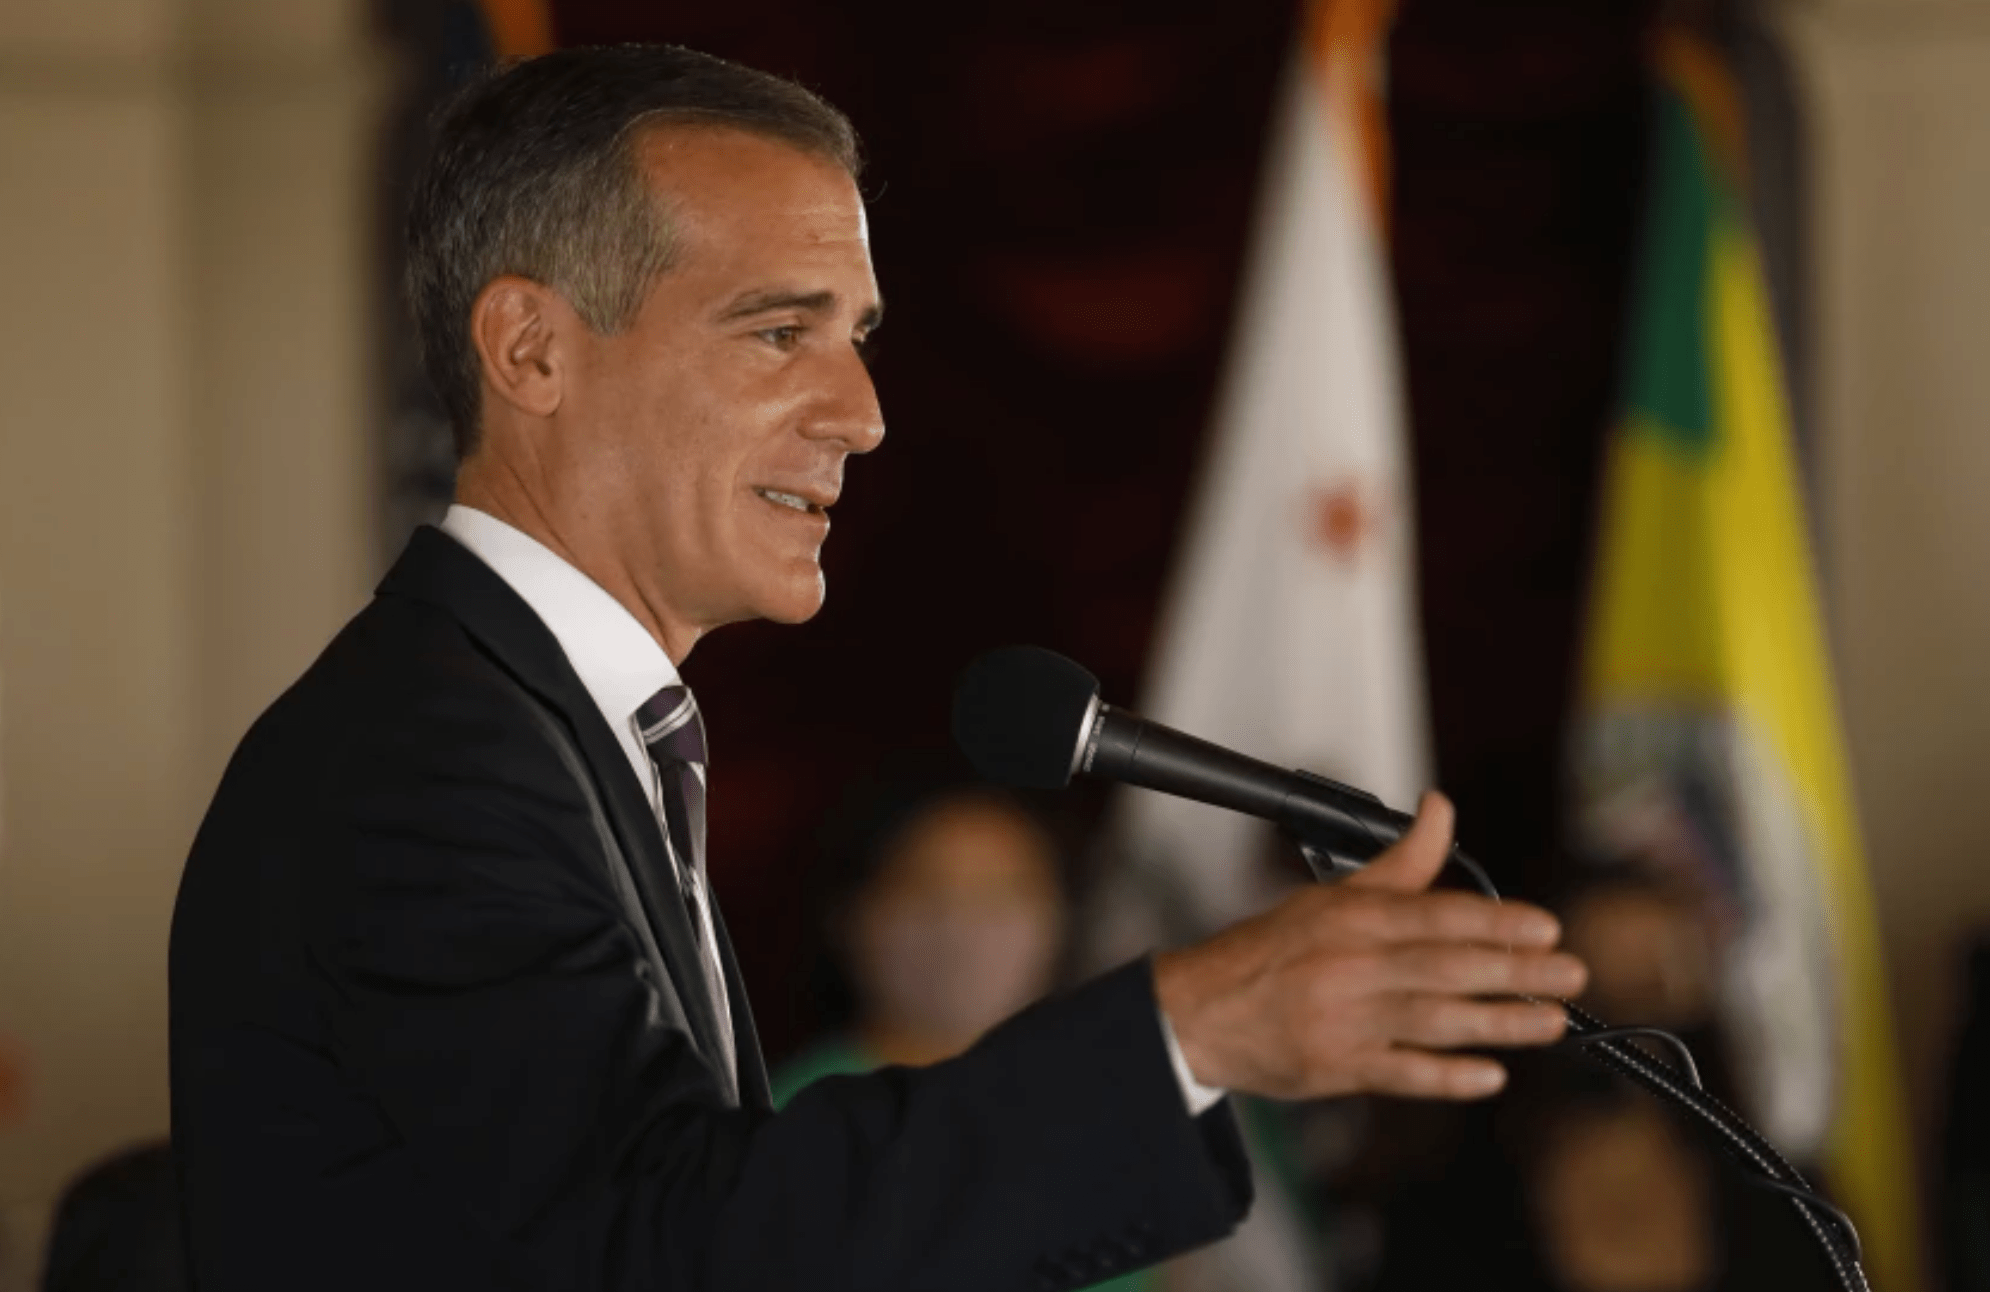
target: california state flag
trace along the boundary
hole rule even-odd
[[[1428,779],[1426,721],[1416,607],[1408,445],[1381,213],[1385,166],[1379,88],[1389,0],[1317,0],[1283,97],[1267,161],[1251,263],[1211,436],[1140,707],[1145,716],[1282,765],[1301,767],[1366,788],[1394,806],[1409,808]],[[1192,933],[1250,912],[1263,903],[1261,827],[1227,811],[1131,790],[1117,806],[1116,830],[1133,888],[1165,890],[1166,926],[1122,927],[1107,899],[1101,954],[1135,953],[1138,939]]]

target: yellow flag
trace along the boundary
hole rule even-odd
[[[1905,1292],[1921,1287],[1913,1174],[1883,967],[1809,552],[1776,340],[1744,192],[1739,102],[1718,53],[1692,37],[1677,34],[1660,43],[1656,145],[1624,400],[1607,464],[1576,758],[1584,843],[1599,855],[1682,870],[1715,900],[1727,936],[1722,998],[1747,1110],[1789,1155],[1821,1164],[1827,1185],[1859,1223],[1876,1287]]]

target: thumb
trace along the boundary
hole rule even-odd
[[[1396,843],[1345,881],[1346,885],[1405,893],[1421,892],[1429,887],[1443,867],[1451,848],[1455,818],[1454,807],[1445,796],[1435,791],[1426,791],[1421,799],[1414,823]]]

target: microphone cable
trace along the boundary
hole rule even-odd
[[[1871,1292],[1862,1263],[1862,1248],[1854,1223],[1843,1210],[1813,1189],[1800,1172],[1748,1123],[1705,1089],[1688,1045],[1674,1033],[1650,1026],[1610,1026],[1570,1002],[1557,1001],[1568,1018],[1568,1033],[1563,1043],[1688,1113],[1712,1132],[1725,1151],[1744,1168],[1744,1177],[1755,1186],[1787,1197],[1826,1257],[1842,1292]],[[1361,867],[1297,840],[1303,855],[1321,883],[1345,876]],[[1497,902],[1503,899],[1484,868],[1454,845],[1447,862],[1465,873],[1480,892]],[[1668,1065],[1631,1043],[1640,1040],[1656,1041],[1672,1051],[1675,1060]]]
[[[1080,773],[1153,789],[1276,822],[1297,842],[1316,878],[1325,883],[1361,868],[1343,853],[1370,857],[1395,840],[1412,821],[1367,792],[1302,770],[1288,771],[1104,705],[1096,678],[1073,661],[1042,648],[1019,646],[987,652],[968,666],[955,690],[952,725],[956,740],[982,774],[1002,784],[1060,789]],[[1685,1112],[1712,1131],[1725,1151],[1741,1164],[1750,1182],[1786,1197],[1824,1253],[1842,1292],[1869,1292],[1857,1232],[1844,1212],[1820,1195],[1767,1140],[1704,1088],[1690,1051],[1679,1037],[1656,1027],[1611,1027],[1564,1000],[1568,1045]],[[1502,899],[1485,870],[1455,845],[1448,857],[1489,899]],[[1656,1041],[1674,1052],[1675,1063],[1665,1063],[1639,1047],[1639,1041]]]

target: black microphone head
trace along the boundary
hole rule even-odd
[[[980,774],[1000,784],[1034,788],[1061,788],[1069,782],[1079,741],[1098,694],[1098,682],[1087,670],[1070,659],[1039,647],[1015,646],[987,652],[969,664],[957,682],[951,715],[954,739]]]

